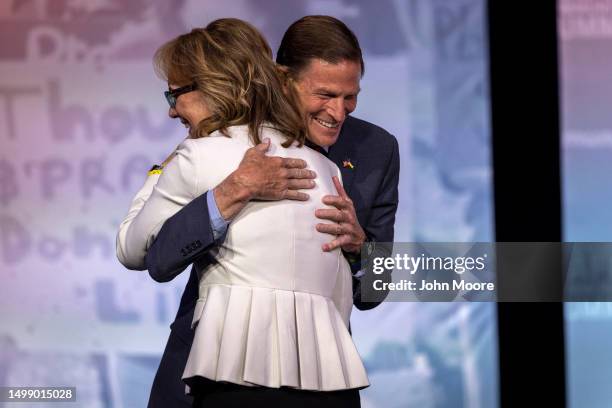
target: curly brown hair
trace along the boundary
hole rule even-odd
[[[286,140],[282,145],[286,147],[296,142],[301,146],[305,140],[307,131],[304,120],[299,110],[296,96],[290,87],[284,87],[285,78],[272,59],[272,52],[267,42],[259,31],[251,25],[241,20],[232,18],[214,20],[204,28],[197,28],[170,41],[158,49],[154,58],[154,67],[160,77],[177,86],[196,84],[198,91],[203,93],[211,116],[204,119],[193,128],[191,137],[196,138],[205,137],[214,131],[219,130],[227,136],[227,127],[248,124],[251,139],[256,144],[261,142],[260,133],[262,125],[268,124],[285,135]]]

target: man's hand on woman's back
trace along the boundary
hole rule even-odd
[[[214,196],[218,209],[225,220],[229,221],[235,217],[249,201],[254,199],[275,201],[286,199],[304,201],[309,198],[308,194],[298,190],[311,189],[316,185],[313,179],[317,176],[314,171],[306,169],[307,164],[304,160],[291,158],[284,158],[266,155],[270,145],[270,139],[265,139],[262,143],[247,150],[238,168],[214,189]]]

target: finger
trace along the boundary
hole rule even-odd
[[[341,225],[336,223],[331,224],[327,223],[320,223],[316,225],[316,230],[319,232],[337,236],[342,235],[343,229]]]
[[[333,221],[338,223],[346,221],[345,220],[345,215],[340,211],[336,209],[317,209],[315,212],[315,216],[318,218]]]
[[[322,202],[327,205],[331,205],[341,210],[344,209],[349,209],[351,206],[350,202],[349,202],[341,197],[337,196],[335,196],[327,195],[322,198]]]
[[[309,195],[305,193],[299,191],[293,190],[287,190],[284,195],[285,200],[286,199],[298,201],[306,201],[309,199]]]
[[[328,252],[340,247],[341,247],[347,243],[348,239],[344,236],[340,237],[333,240],[329,243],[325,244],[322,245],[322,249],[324,252]]]
[[[307,180],[297,179],[291,179],[287,180],[288,185],[288,189],[291,190],[311,189],[315,187],[316,183],[312,180],[306,179]]]
[[[316,178],[316,173],[313,171],[305,169],[292,168],[288,168],[287,172],[289,178],[298,179],[312,179]]]
[[[283,158],[283,166],[287,168],[296,168],[303,169],[307,167],[307,162],[301,159],[289,158]]]
[[[345,190],[344,189],[338,177],[337,176],[333,176],[332,179],[336,189],[340,196],[341,197],[345,199],[349,199],[349,197]]]
[[[263,153],[267,152],[270,146],[270,142],[271,143],[269,138],[265,138],[262,142],[255,146],[255,150],[256,150]]]

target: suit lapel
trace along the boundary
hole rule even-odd
[[[351,144],[351,138],[350,131],[347,131],[349,127],[348,119],[344,124],[342,128],[337,142],[329,148],[329,157],[340,169],[342,176],[342,180],[345,191],[350,195],[351,188],[355,173],[357,170],[357,162],[355,140]],[[350,167],[351,164],[353,168]]]

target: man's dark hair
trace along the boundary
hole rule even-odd
[[[309,64],[312,59],[319,59],[333,64],[348,60],[360,63],[362,77],[365,69],[361,50],[356,36],[343,22],[331,16],[314,15],[303,17],[292,24],[287,30],[283,37],[275,61],[280,65],[286,66],[292,76],[297,77],[302,70]]]

